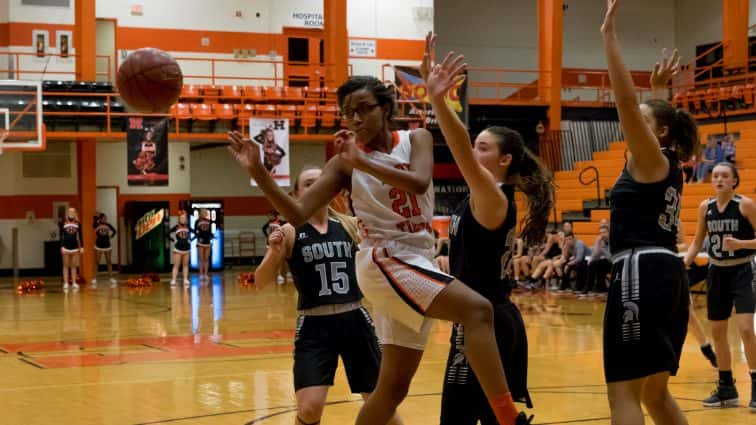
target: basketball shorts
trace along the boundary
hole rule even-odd
[[[673,252],[662,248],[648,247],[623,251],[613,257],[611,280],[605,312],[603,337],[605,378],[608,383],[631,380],[666,371],[673,375],[677,372],[683,344],[686,336],[690,301],[686,271],[682,260]]]
[[[452,328],[451,345],[447,362],[442,395],[440,425],[476,425],[479,420],[482,425],[494,425],[498,423],[486,397],[476,377],[465,356],[464,347],[464,326],[455,323]],[[494,304],[494,320],[497,344],[512,397],[516,401],[526,403],[528,407],[532,407],[527,387],[528,346],[524,323],[518,308],[510,301]]]
[[[393,242],[384,242],[379,245],[360,249],[356,255],[356,273],[360,287],[367,300],[372,304],[377,333],[383,345],[395,345],[423,351],[433,323],[432,319],[425,317],[426,311],[436,296],[455,278],[440,271],[430,256],[420,255],[420,249]]]
[[[730,316],[734,306],[736,314],[753,314],[756,310],[756,286],[751,261],[744,264],[733,266],[722,266],[710,265],[707,280],[707,311],[708,319],[714,321],[727,320]]]
[[[377,382],[381,356],[381,351],[370,315],[365,307],[342,313],[322,316],[299,316],[295,335],[294,362],[293,370],[295,390],[313,386],[332,386],[339,358],[341,356],[351,391],[356,394],[372,392]]]

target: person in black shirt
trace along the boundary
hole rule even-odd
[[[69,291],[69,276],[73,290],[78,290],[79,286],[77,283],[77,269],[79,266],[80,255],[83,249],[81,224],[78,219],[78,211],[74,208],[69,208],[65,220],[60,223],[60,228],[61,254],[63,258],[63,291]]]
[[[112,287],[116,286],[117,282],[114,277],[112,263],[112,250],[111,239],[115,237],[117,233],[115,228],[108,222],[106,214],[102,213],[95,217],[94,224],[96,238],[95,245],[95,261],[98,266],[102,258],[104,255],[107,265],[107,270],[110,277],[110,282]],[[91,283],[94,288],[97,284],[97,279],[95,275]]]
[[[465,126],[444,100],[444,96],[458,80],[463,58],[448,54],[442,65],[430,65],[431,47],[434,41],[431,36],[426,47],[426,55],[421,68],[433,109],[446,142],[470,190],[470,194],[458,207],[451,219],[450,227],[449,272],[492,303],[495,336],[501,361],[505,368],[509,400],[523,402],[532,407],[527,389],[527,338],[521,314],[509,297],[514,284],[513,257],[515,253],[517,212],[514,193],[516,187],[527,195],[529,208],[522,232],[523,239],[528,244],[543,240],[551,209],[554,189],[550,173],[526,147],[520,133],[505,127],[489,127],[477,136],[473,144]],[[480,385],[481,376],[469,366],[475,360],[469,354],[466,327],[456,322],[453,327],[442,396],[441,425],[496,424],[521,424],[531,422],[514,407],[504,418],[495,414]]]
[[[169,234],[175,234],[175,238],[170,239],[174,242],[173,255],[173,259],[172,278],[169,285],[173,286],[177,285],[176,280],[180,266],[183,267],[183,283],[185,287],[190,285],[189,276],[189,263],[191,248],[191,243],[194,233],[189,224],[187,215],[185,211],[180,211],[177,224],[170,229]]]
[[[297,415],[296,424],[307,425],[320,423],[329,387],[333,385],[338,358],[342,358],[351,390],[367,398],[376,386],[380,364],[381,352],[370,315],[361,302],[363,295],[356,281],[354,257],[360,237],[356,219],[338,213],[327,206],[319,210],[304,224],[296,228],[289,224],[271,229],[268,239],[268,248],[262,262],[255,271],[255,285],[264,286],[275,281],[283,261],[288,262],[298,294],[298,316],[294,347],[294,381],[297,403]],[[320,168],[306,167],[295,180],[293,193],[295,197],[300,198],[323,172]],[[396,416],[390,423],[397,425],[402,422]]]
[[[197,244],[199,261],[199,268],[200,280],[208,280],[208,274],[212,244],[212,239],[215,238],[213,230],[215,223],[211,218],[209,210],[203,208],[199,212],[199,217],[195,224],[195,229],[194,229],[197,240]]]
[[[737,169],[732,163],[720,163],[713,168],[711,181],[717,195],[713,198],[703,201],[699,207],[698,224],[695,239],[691,245],[685,258],[685,264],[691,266],[706,237],[708,241],[709,270],[707,278],[707,304],[708,318],[712,324],[712,335],[718,362],[719,378],[717,389],[702,402],[705,407],[721,407],[738,406],[738,393],[734,383],[728,331],[729,319],[734,306],[737,325],[751,373],[752,391],[749,407],[756,411],[756,336],[754,332],[754,313],[756,309],[756,288],[754,284],[753,262],[756,251],[756,203],[752,200],[734,193],[740,182]]]
[[[697,127],[690,113],[673,107],[666,101],[666,85],[679,67],[679,55],[659,62],[651,74],[652,98],[639,105],[637,93],[630,73],[624,65],[614,25],[620,0],[608,0],[606,14],[601,28],[615,103],[621,126],[630,154],[624,169],[610,192],[610,248],[613,258],[610,284],[604,319],[604,371],[607,384],[612,424],[644,424],[643,403],[655,423],[674,424],[687,424],[687,420],[668,388],[669,377],[677,373],[689,315],[689,290],[684,265],[676,250],[683,179],[680,163],[694,154],[699,145]]]

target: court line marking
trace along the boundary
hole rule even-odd
[[[273,410],[286,409],[281,411],[268,414],[250,420],[244,425],[252,425],[259,424],[268,419],[296,412],[296,406],[275,406],[268,408],[260,408],[216,413],[205,415],[198,415],[187,417],[173,418],[150,422],[138,423],[134,425],[152,425],[167,422],[178,422],[204,418],[247,413],[263,410]],[[541,391],[545,389],[550,389],[592,387],[606,387],[606,384],[586,384],[588,385],[541,387],[529,389],[530,393],[543,393],[589,395],[599,395],[606,396],[607,392],[583,392],[565,391],[559,392]],[[610,420],[612,417],[599,417],[595,418],[589,418],[569,420],[561,420],[554,422],[537,422],[532,425],[552,425],[572,423],[583,423]],[[329,406],[354,403],[364,401],[361,399],[356,399],[352,400],[339,400],[328,402],[324,405]],[[685,413],[694,413],[708,411],[717,411],[720,409],[710,408],[692,408],[681,410]],[[434,396],[441,396],[440,392],[435,393],[427,393],[411,394],[406,397],[407,399]],[[678,400],[694,402],[699,403],[700,399],[695,399],[683,397],[674,397]],[[679,385],[688,384],[710,384],[710,382],[681,382],[675,384]],[[748,409],[748,406],[739,406],[732,409]]]

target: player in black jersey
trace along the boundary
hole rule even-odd
[[[666,85],[676,69],[665,60],[654,69],[651,77],[652,87],[663,94],[640,105],[632,78],[624,64],[614,25],[620,0],[607,0],[607,11],[601,28],[607,59],[609,74],[619,119],[630,153],[624,169],[611,192],[610,249],[613,256],[612,277],[605,311],[604,328],[604,369],[613,424],[644,424],[643,403],[656,424],[686,424],[687,420],[668,389],[669,376],[677,373],[689,315],[689,292],[683,260],[677,256],[676,243],[683,179],[679,161],[689,158],[699,145],[696,123],[685,110],[676,110],[665,100],[656,100],[665,97]]]
[[[180,211],[177,224],[171,228],[169,233],[175,234],[175,238],[170,239],[174,241],[173,256],[172,278],[169,285],[176,286],[176,280],[180,265],[183,269],[183,282],[184,286],[190,286],[189,275],[189,259],[191,248],[190,243],[193,238],[193,232],[189,225],[188,218],[185,211]]]
[[[199,260],[199,268],[200,280],[207,280],[209,267],[210,257],[212,246],[212,239],[214,239],[214,234],[213,229],[214,223],[211,219],[209,210],[202,208],[199,213],[199,217],[195,224],[195,233],[197,240],[197,244]]]
[[[493,305],[495,337],[508,382],[510,399],[531,405],[527,389],[527,338],[523,321],[519,311],[509,297],[514,284],[513,257],[515,253],[517,213],[514,192],[516,187],[527,195],[529,209],[522,233],[523,240],[529,244],[543,240],[552,204],[553,185],[550,173],[526,147],[520,134],[505,127],[490,127],[478,135],[473,145],[467,130],[462,122],[446,102],[443,96],[457,83],[463,57],[449,54],[441,65],[431,65],[434,36],[426,44],[426,53],[421,70],[437,120],[449,148],[470,190],[470,194],[458,207],[451,219],[450,228],[449,272],[490,301]],[[462,324],[454,323],[442,397],[441,425],[474,425],[479,421],[484,425],[496,425],[497,419],[467,359],[465,333]],[[521,412],[515,420],[516,425],[530,422]]]
[[[366,398],[373,390],[377,382],[381,353],[370,315],[361,302],[363,295],[356,283],[354,256],[359,240],[356,220],[324,207],[317,212],[304,224],[296,228],[289,224],[271,227],[266,255],[255,273],[256,284],[263,285],[275,282],[283,261],[288,262],[299,295],[297,307],[300,313],[297,323],[294,356],[294,382],[298,410],[295,425],[312,425],[320,423],[329,387],[332,386],[339,356],[344,364],[351,391]],[[315,167],[306,167],[295,180],[293,195],[299,199],[318,178],[323,171]],[[396,416],[390,423],[401,424]]]
[[[77,277],[77,269],[79,266],[80,255],[83,249],[81,224],[78,218],[78,211],[74,208],[69,208],[65,220],[60,223],[59,227],[61,247],[61,253],[63,260],[63,291],[69,291],[69,275],[71,280],[71,286],[74,290],[78,290],[80,286],[76,283]]]
[[[101,213],[95,217],[94,224],[96,238],[95,245],[95,261],[98,267],[104,255],[107,265],[107,269],[110,280],[111,286],[116,286],[117,282],[113,275],[112,256],[112,250],[111,239],[114,238],[117,233],[115,228],[108,222],[106,214]],[[96,275],[92,280],[92,287],[96,287],[97,283]]]
[[[754,333],[754,313],[756,309],[756,289],[754,285],[753,262],[756,251],[756,203],[752,200],[734,193],[739,183],[738,171],[732,163],[720,163],[713,168],[711,181],[716,191],[716,197],[703,201],[699,207],[698,226],[694,242],[690,247],[685,259],[686,264],[690,265],[703,244],[704,238],[708,238],[709,272],[707,278],[707,302],[708,318],[712,324],[712,335],[718,359],[719,377],[717,389],[702,404],[707,407],[725,407],[738,405],[738,394],[733,380],[731,355],[728,337],[728,323],[733,306],[736,314],[736,322],[750,370],[752,385],[750,408],[756,411],[756,337]]]

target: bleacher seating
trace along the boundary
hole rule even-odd
[[[337,90],[330,88],[242,86],[238,85],[186,84],[183,88],[178,102],[169,109],[173,126],[182,121],[188,121],[187,131],[200,130],[205,127],[192,127],[191,122],[229,121],[238,127],[245,128],[252,117],[279,118],[289,119],[291,128],[295,131],[305,131],[322,128],[331,129],[339,125],[338,108],[335,103]],[[45,121],[54,132],[57,124],[71,124],[79,112],[93,113],[81,122],[93,123],[102,129],[106,125],[107,99],[103,94],[115,94],[115,89],[111,83],[78,81],[44,81],[42,91],[49,94],[43,99],[45,111],[54,113],[45,116]],[[112,96],[110,102],[110,112],[122,112],[126,109],[117,96]],[[113,122],[123,122],[124,118],[114,117]],[[111,125],[115,130],[120,129],[121,125]],[[97,96],[87,96],[87,93],[97,93]]]

